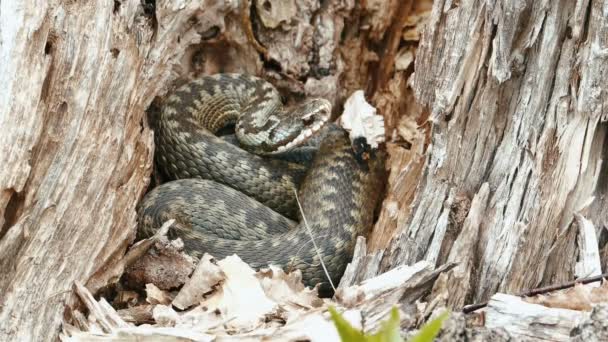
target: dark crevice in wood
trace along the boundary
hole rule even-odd
[[[10,197],[4,212],[4,223],[0,230],[0,239],[2,239],[8,231],[18,220],[22,213],[25,200],[25,196],[23,192],[17,192],[13,189],[6,190],[7,191],[11,192]]]
[[[547,103],[544,109],[544,113],[542,121],[540,122],[540,126],[537,132],[543,132],[548,119],[549,111],[551,107],[551,100],[555,91],[556,81],[558,74],[556,71],[552,75],[548,89],[547,99]],[[562,55],[561,53],[563,44],[561,44],[557,53],[558,57],[555,64],[555,69],[557,69]],[[542,136],[542,134],[537,134],[536,140],[537,144]],[[555,116],[552,118],[555,120]]]
[[[201,33],[200,32],[201,40],[210,40],[216,38],[221,32],[221,30],[219,26],[215,25],[205,31]]]
[[[572,28],[569,24],[566,28],[565,33],[566,38],[570,40],[571,38],[572,40],[573,36]]]
[[[528,222],[527,218],[523,217],[522,219],[522,214],[525,212],[521,210],[525,207],[524,206],[525,202],[528,191],[524,191],[521,197],[517,215],[518,220],[523,222],[527,224]],[[524,189],[528,189],[532,175],[532,170],[529,170],[527,173]]]
[[[602,162],[597,184],[594,194],[596,198],[607,199],[608,197],[608,122],[599,122],[596,134],[596,139],[599,134],[603,134],[603,146],[601,156]],[[604,214],[604,222],[595,222],[598,226],[599,232],[598,241],[599,239],[599,247],[600,251],[604,249],[608,243],[608,218],[608,214]],[[602,268],[605,269],[605,260],[602,260]]]
[[[263,63],[264,69],[269,70],[275,71],[280,74],[282,71],[282,67],[280,63],[274,59],[271,58],[266,60],[263,59]]]
[[[373,87],[371,91],[372,94],[384,88],[394,70],[395,59],[397,54],[407,16],[411,13],[414,2],[411,0],[406,0],[401,2],[395,13],[390,26],[388,29],[383,42],[377,51],[381,51],[377,71],[372,77],[373,79]]]
[[[49,93],[49,88],[51,83],[52,83],[54,72],[53,54],[56,49],[56,45],[57,39],[56,35],[52,32],[49,32],[46,43],[45,42],[44,53],[45,55],[50,57],[50,63],[49,67],[42,84],[40,98],[42,102],[46,103]]]
[[[141,2],[144,12],[147,16],[154,17],[156,16],[156,1],[154,0],[142,0]]]
[[[51,41],[47,41],[45,45],[44,51],[45,55],[50,55],[52,53],[53,49],[53,45]]]
[[[54,72],[54,65],[51,61],[51,63],[42,84],[40,98],[41,102],[46,103],[49,96],[50,88],[52,83]]]
[[[250,0],[242,0],[241,9],[241,21],[248,40],[260,54],[260,60],[265,61],[268,56],[268,52],[267,48],[260,43],[257,32],[258,28],[254,19],[257,17],[257,12],[255,6],[251,5]]]
[[[114,0],[113,13],[116,14],[119,12],[121,5],[121,1],[119,0]]]
[[[156,1],[154,0],[141,0],[140,4],[141,4],[143,11],[144,16],[148,18],[150,21],[150,25],[152,29],[153,33],[151,38],[154,39],[156,36],[158,29],[158,21],[156,13]]]
[[[591,21],[591,14],[593,3],[593,1],[588,1],[587,8],[585,12],[585,16],[582,35],[581,34],[580,42],[586,42],[588,38],[589,29],[589,25]]]
[[[601,168],[599,172],[599,177],[597,187],[597,194],[603,196],[608,196],[608,122],[600,122],[596,131],[596,138],[601,134],[604,136],[603,141],[603,147],[601,155],[601,158],[603,162]]]

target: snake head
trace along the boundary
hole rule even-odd
[[[280,124],[276,126],[271,137],[275,145],[275,151],[268,154],[276,154],[286,152],[303,144],[310,138],[316,134],[328,123],[331,116],[331,103],[327,100],[319,98],[314,98],[303,102],[291,108],[285,118]]]
[[[255,141],[249,138],[247,146],[242,147],[254,153],[264,155],[271,155],[280,154],[302,145],[311,137],[316,134],[328,123],[331,116],[331,103],[327,100],[318,98],[314,98],[278,112],[267,120],[264,126],[265,130],[264,134],[258,134]],[[239,137],[241,142],[246,139]]]

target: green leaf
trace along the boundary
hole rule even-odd
[[[398,310],[395,306],[391,311],[390,318],[386,321],[382,323],[382,327],[375,335],[367,336],[366,341],[369,342],[404,342],[400,335],[400,320]]]
[[[400,320],[398,310],[396,307],[392,309],[388,320],[383,322],[380,330],[375,335],[365,335],[359,330],[355,328],[338,313],[335,308],[330,306],[329,311],[332,319],[341,338],[341,342],[404,342],[400,335]],[[439,332],[444,320],[449,316],[449,312],[447,311],[432,321],[424,325],[420,330],[409,342],[432,342]]]
[[[449,316],[449,312],[446,311],[433,320],[425,324],[415,336],[411,338],[408,342],[432,342],[439,332],[443,323]]]
[[[328,309],[335,326],[343,342],[365,342],[366,340],[364,335],[362,332],[355,328],[347,321],[331,306]]]

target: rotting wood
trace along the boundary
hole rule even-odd
[[[80,329],[70,324],[65,324],[61,337],[65,341],[89,341],[96,338],[108,341],[136,340],[143,337],[162,339],[167,341],[200,340],[229,337],[233,340],[247,340],[251,339],[333,341],[340,341],[335,326],[328,319],[327,310],[329,305],[337,307],[350,322],[370,333],[376,331],[388,316],[392,308],[406,298],[410,306],[429,291],[435,278],[453,266],[449,265],[433,269],[428,262],[422,261],[412,266],[403,266],[370,279],[358,285],[341,288],[341,299],[336,301],[320,300],[315,293],[301,284],[301,275],[287,275],[278,269],[273,271],[263,270],[256,273],[236,256],[231,256],[212,264],[209,256],[199,270],[201,274],[219,273],[224,277],[214,277],[216,283],[197,288],[182,288],[181,292],[189,292],[188,297],[203,298],[187,311],[177,312],[167,305],[146,306],[140,313],[131,309],[117,312],[102,299],[95,301],[90,293],[81,285],[77,285],[77,292],[90,312],[88,325],[79,324]],[[138,318],[144,320],[134,324],[140,324],[149,320],[150,309],[156,325],[135,325],[124,320]],[[401,314],[402,318],[413,326],[416,321]],[[192,281],[197,281],[197,277],[193,276]]]
[[[575,273],[578,278],[585,278],[600,275],[602,272],[598,247],[598,240],[596,234],[596,230],[593,224],[579,213],[575,213],[574,217],[579,227],[578,243],[579,255],[578,261],[575,267]]]
[[[231,2],[195,1],[156,1],[156,7],[144,10],[139,0],[104,2],[47,1],[43,2],[2,2],[0,26],[2,41],[0,48],[0,125],[4,132],[0,137],[0,291],[0,340],[53,340],[57,337],[65,308],[76,303],[71,289],[76,280],[85,283],[97,272],[106,274],[110,279],[96,278],[93,291],[117,275],[103,272],[122,258],[135,233],[135,207],[149,180],[152,157],[152,133],[147,127],[144,112],[156,95],[161,95],[182,69],[175,67],[191,45],[200,43],[206,32],[214,28],[225,31],[234,9]],[[196,27],[188,23],[196,17]]]
[[[550,308],[541,305],[526,303],[520,297],[501,294],[496,294],[491,299],[486,310],[485,326],[490,329],[495,328],[500,328],[504,329],[516,339],[530,339],[556,341],[569,341],[570,331],[585,319],[589,317],[589,312],[562,309]]]
[[[328,2],[321,6],[315,1],[297,0],[296,20],[287,20],[274,30],[255,26],[257,40],[269,47],[269,56],[260,56],[248,37],[241,18],[255,13],[242,13],[238,2],[158,0],[154,2],[120,0],[102,3],[54,1],[20,4],[3,2],[0,29],[3,34],[0,56],[0,79],[6,90],[0,93],[0,124],[6,131],[0,138],[0,202],[0,271],[0,290],[3,294],[0,312],[0,340],[53,340],[57,335],[65,306],[75,306],[76,298],[71,294],[74,281],[82,281],[94,292],[118,278],[124,266],[124,253],[135,232],[135,206],[149,182],[152,157],[152,136],[143,113],[156,96],[163,96],[169,88],[191,77],[219,72],[241,72],[263,76],[275,83],[286,95],[321,96],[335,100],[344,63],[337,52],[345,21],[354,7],[353,1]],[[250,21],[259,26],[259,18],[253,15]]]
[[[564,259],[549,257],[555,253],[556,241],[568,227],[575,213],[584,208],[584,215],[596,222],[606,223],[608,212],[597,204],[608,190],[606,179],[605,149],[608,117],[605,110],[607,103],[605,80],[608,75],[606,38],[608,26],[601,1],[591,2],[583,0],[546,2],[527,1],[493,6],[481,1],[450,2],[436,1],[421,39],[411,82],[417,101],[430,109],[431,136],[421,177],[407,186],[416,188],[415,200],[407,207],[401,206],[393,211],[409,211],[409,215],[397,221],[397,232],[384,254],[381,270],[422,260],[435,260],[437,253],[431,246],[451,246],[444,235],[452,203],[460,193],[476,198],[486,183],[490,191],[477,234],[469,244],[478,246],[466,277],[476,282],[462,296],[470,301],[488,299],[495,291],[514,292],[544,284],[553,279],[564,279],[575,270],[564,267]]]
[[[175,79],[222,71],[236,71],[264,75],[288,95],[329,97],[338,105],[356,89],[371,89],[373,72],[379,68],[388,27],[400,27],[397,1],[291,1],[300,11],[283,11],[288,16],[278,26],[239,10],[238,2],[157,0],[156,7],[142,7],[140,1],[126,0],[101,4],[51,1],[43,4],[2,2],[3,43],[0,52],[0,82],[8,90],[0,93],[0,125],[6,132],[0,139],[0,198],[0,291],[4,294],[0,311],[0,338],[42,340],[56,337],[64,306],[75,304],[70,294],[74,281],[86,281],[92,292],[117,277],[120,271],[107,272],[121,259],[135,229],[134,207],[147,184],[151,166],[151,134],[145,123],[144,110],[156,95],[162,95]],[[579,232],[572,216],[578,212],[600,232],[608,225],[608,175],[604,161],[608,152],[606,137],[607,24],[602,1],[521,2],[496,5],[474,1],[435,1],[415,59],[415,73],[410,79],[411,67],[382,66],[387,72],[378,93],[368,94],[386,118],[392,169],[386,202],[369,245],[376,251],[354,268],[365,270],[365,278],[400,265],[413,265],[421,260],[438,263],[456,259],[470,263],[452,271],[476,286],[461,284],[451,305],[487,299],[497,290],[510,292],[571,278],[579,251],[573,240]],[[242,24],[242,15],[251,15],[249,23],[268,53],[260,56]],[[485,206],[475,206],[469,217],[466,201],[485,198],[486,183],[489,192]],[[450,291],[439,286],[428,301],[436,303]],[[604,266],[608,259],[608,243],[598,251]],[[79,311],[75,311],[74,324],[87,325]],[[478,246],[467,255],[455,255],[465,246]],[[480,227],[470,224],[482,216]],[[90,331],[102,329],[91,322]]]

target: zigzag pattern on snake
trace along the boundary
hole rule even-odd
[[[372,224],[374,211],[381,192],[384,169],[384,155],[381,151],[365,161],[355,157],[346,132],[340,129],[327,129],[311,165],[303,165],[272,156],[278,153],[285,153],[303,143],[328,121],[330,108],[326,100],[312,99],[291,108],[283,108],[279,94],[273,86],[259,78],[238,74],[219,74],[198,79],[179,88],[169,96],[152,124],[155,134],[155,158],[158,170],[170,181],[150,191],[139,206],[139,237],[151,236],[168,218],[177,220],[170,232],[171,237],[181,237],[189,254],[199,257],[206,252],[219,259],[234,253],[253,267],[258,268],[273,264],[288,270],[301,269],[304,282],[309,285],[327,282],[309,234],[303,224],[291,219],[300,217],[294,194],[296,188],[302,208],[322,258],[334,283],[338,281],[351,258],[357,236],[367,234]],[[238,138],[245,147],[236,146],[214,135],[220,127],[235,123]]]

